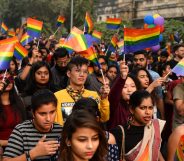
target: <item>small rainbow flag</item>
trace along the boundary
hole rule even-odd
[[[178,76],[184,76],[184,58],[181,60],[180,60],[172,70],[172,72],[173,72]]]
[[[31,37],[35,38],[39,38],[43,25],[43,22],[41,21],[35,20],[37,19],[28,18],[27,21],[27,32]]]
[[[13,37],[16,35],[15,31],[8,31],[8,36]]]
[[[27,56],[28,54],[28,52],[18,41],[15,45],[14,56],[19,60],[20,60]]]
[[[118,41],[118,37],[115,35],[114,35],[111,40],[111,42],[108,48],[109,51],[113,52],[117,49],[116,48]]]
[[[58,16],[57,23],[57,27],[60,27],[63,23],[64,25],[65,19],[65,17],[61,16]]]
[[[17,37],[16,36],[14,37],[5,39],[0,41],[0,47],[1,45],[10,44],[14,44],[19,41]]]
[[[106,28],[109,29],[119,29],[120,27],[120,25],[122,21],[122,19],[118,18],[107,18],[106,23]]]
[[[100,43],[101,37],[102,37],[102,33],[95,30],[94,30],[92,34],[93,38],[95,42]]]
[[[87,11],[86,13],[84,26],[85,28],[85,32],[86,30],[88,34],[89,33],[92,31],[93,27],[94,27],[93,22],[89,13]]]
[[[10,62],[13,56],[14,46],[14,44],[4,44],[0,46],[0,70],[4,70],[9,68]]]
[[[91,47],[86,50],[78,53],[81,55],[81,56],[89,60],[95,64],[95,65],[99,67],[100,70],[101,68],[101,67],[99,63],[97,58],[97,54],[96,54],[94,49],[92,48],[94,47]]]
[[[157,45],[159,44],[160,27],[158,25],[157,27],[144,29],[136,29],[124,28],[124,49],[125,53],[134,52],[140,50]]]
[[[122,40],[118,42],[117,45],[121,52],[124,52],[124,40]]]
[[[8,27],[6,26],[4,22],[2,22],[1,27],[1,31],[4,35],[8,30]]]
[[[27,45],[27,44],[33,40],[33,39],[34,38],[29,35],[28,35],[27,31],[22,37],[20,41],[23,46]]]

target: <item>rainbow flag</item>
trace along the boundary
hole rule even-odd
[[[173,72],[178,76],[184,76],[184,58],[181,60],[180,60],[172,70],[172,72]]]
[[[69,38],[77,36],[83,34],[83,31],[74,26],[71,30],[69,36],[68,35]]]
[[[14,48],[14,44],[4,44],[0,46],[0,70],[4,70],[9,68],[10,62],[13,56]]]
[[[65,42],[67,40],[65,38],[61,38],[59,41],[59,47],[61,48],[62,47],[66,49],[69,53],[70,54],[74,53],[73,52],[73,49],[69,46],[67,46]]]
[[[35,20],[37,19],[28,18],[27,21],[27,32],[31,37],[35,38],[39,38],[40,36],[41,31],[43,26],[43,22],[41,21]]]
[[[15,35],[15,37],[4,39],[0,41],[0,47],[1,45],[10,44],[14,44],[19,41],[17,37]]]
[[[99,63],[97,58],[97,54],[96,54],[94,49],[92,48],[94,47],[91,47],[86,50],[78,53],[81,55],[81,56],[89,60],[95,64],[95,65],[99,67],[100,70],[101,67]]]
[[[29,42],[33,41],[33,37],[32,37],[29,35],[28,35],[27,31],[22,37],[20,41],[23,46],[27,45]]]
[[[8,31],[8,36],[13,37],[16,35],[15,31]]]
[[[57,23],[57,27],[60,27],[63,23],[64,25],[65,19],[65,17],[61,16],[58,16]]]
[[[89,13],[87,11],[86,13],[84,26],[85,28],[85,32],[86,30],[88,34],[89,33],[92,31],[93,27],[94,27],[93,22],[91,18]]]
[[[116,49],[116,48],[118,41],[118,37],[115,35],[114,35],[111,40],[111,42],[108,48],[108,49],[110,52],[114,52]]]
[[[184,135],[182,135],[179,141],[179,143],[175,154],[174,161],[183,161],[184,159]]]
[[[150,160],[149,157],[149,143],[148,143],[144,151],[140,157],[137,161],[149,161]]]
[[[122,40],[118,42],[117,45],[121,52],[124,52],[124,40]]]
[[[18,41],[15,45],[14,56],[19,60],[20,60],[27,56],[28,54],[28,52]]]
[[[7,33],[8,29],[8,27],[4,24],[6,23],[2,22],[1,27],[1,31],[3,34]]]
[[[158,27],[143,29],[136,29],[124,28],[124,47],[125,53],[134,52],[140,50],[157,45],[159,44],[160,27],[156,26]]]
[[[94,72],[94,68],[92,66],[88,66],[88,73],[91,74]]]
[[[106,28],[109,29],[119,29],[120,27],[120,25],[122,21],[122,19],[118,18],[107,18],[106,23]]]
[[[100,43],[101,37],[102,37],[102,33],[95,30],[94,30],[92,34],[93,38],[95,42]]]

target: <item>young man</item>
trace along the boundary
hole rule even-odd
[[[68,64],[67,75],[69,78],[69,84],[66,89],[61,90],[55,93],[55,97],[56,96],[58,100],[57,113],[55,121],[62,125],[69,114],[70,114],[74,104],[77,100],[83,97],[90,97],[96,100],[99,105],[99,109],[101,113],[101,120],[102,122],[106,122],[109,118],[109,107],[108,96],[110,89],[108,85],[106,84],[101,87],[100,90],[101,95],[99,96],[97,92],[84,89],[84,84],[88,75],[88,64],[89,64],[88,60],[82,57],[78,56],[72,58],[70,62]]]
[[[13,131],[8,141],[8,144],[5,150],[3,157],[3,161],[45,161],[56,160],[57,156],[57,152],[59,145],[58,138],[60,138],[62,127],[54,122],[55,116],[56,114],[57,100],[54,94],[50,91],[46,89],[42,90],[40,90],[33,94],[31,102],[32,102],[32,106],[33,120],[28,120],[16,126]]]

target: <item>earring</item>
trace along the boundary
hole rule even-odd
[[[70,147],[72,145],[68,143],[67,146],[68,147]]]

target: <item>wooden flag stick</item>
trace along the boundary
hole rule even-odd
[[[53,35],[55,35],[58,31],[60,27],[58,27],[54,33]]]

